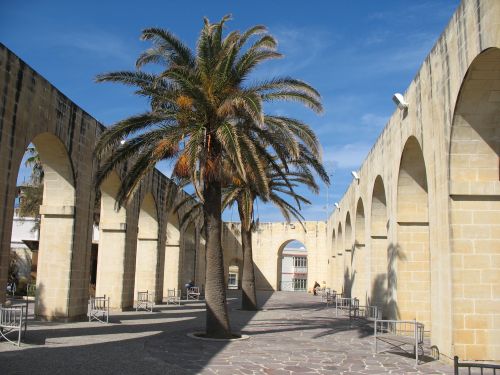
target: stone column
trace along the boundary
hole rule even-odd
[[[122,310],[127,307],[124,301],[124,283],[125,263],[126,241],[126,223],[108,223],[100,222],[100,228],[97,275],[96,286],[96,296],[103,296],[105,295],[110,297],[110,308],[118,310]]]
[[[177,289],[182,286],[179,281],[179,273],[180,251],[180,244],[167,244],[165,248],[165,254],[164,277],[164,294],[166,297],[168,289]]]
[[[156,302],[160,301],[162,296],[157,296],[156,292],[157,286],[158,262],[158,237],[139,236],[137,244],[136,263],[135,288],[134,299],[137,299],[137,292],[142,291],[148,291],[153,295]]]
[[[41,223],[37,277],[37,295],[35,307],[35,315],[49,320],[56,319],[71,319],[69,306],[72,271],[72,263],[74,220],[75,206],[54,206],[40,205]]]

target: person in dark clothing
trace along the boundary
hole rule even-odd
[[[317,288],[320,288],[320,284],[316,281],[315,281],[313,289],[313,293],[316,297],[317,293]]]

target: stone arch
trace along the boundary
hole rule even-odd
[[[163,288],[165,297],[168,289],[177,289],[181,287],[180,273],[181,261],[181,254],[180,243],[181,239],[180,224],[178,214],[174,212],[170,212],[167,219],[166,230],[166,241],[164,263],[164,273]]]
[[[388,231],[387,224],[387,215],[386,196],[384,183],[380,175],[376,177],[373,187],[371,209],[371,225],[370,229],[371,245],[371,268],[372,272],[371,289],[371,304],[376,305],[383,310],[385,315],[387,308],[387,287],[388,283],[387,266],[387,254],[388,246],[387,235]]]
[[[426,327],[431,327],[430,304],[431,285],[430,264],[428,204],[428,193],[426,167],[422,150],[417,139],[412,136],[407,140],[402,153],[398,177],[397,200],[397,233],[398,243],[390,249],[389,258],[389,273],[396,272],[396,278],[393,286],[397,295],[397,308],[401,319],[415,319],[424,323]],[[393,269],[397,263],[397,271]]]
[[[343,279],[344,257],[345,248],[344,245],[344,236],[343,232],[342,223],[340,222],[338,223],[337,232],[336,255],[335,276],[334,281],[335,279],[334,287],[337,291],[341,291],[343,286]]]
[[[302,244],[305,249],[306,267],[305,267],[307,271],[308,266],[307,262],[308,262],[307,248],[305,248],[304,242],[294,239],[289,239],[282,243],[278,250],[277,265],[277,290],[290,290],[289,285],[293,285],[295,279],[304,279],[304,276],[302,272],[295,272],[295,268],[293,262],[294,255],[287,257],[284,253],[285,248],[292,242],[298,242]],[[309,276],[306,271],[305,282],[305,289],[312,287],[311,282],[309,279]],[[285,281],[283,278],[283,274],[285,273],[289,276]],[[299,254],[298,253],[297,257],[302,257],[304,256],[303,252]]]
[[[355,225],[354,234],[354,243],[352,255],[352,267],[354,275],[353,280],[353,295],[358,298],[364,303],[366,303],[366,297],[367,293],[366,286],[369,279],[368,273],[369,271],[369,260],[368,255],[365,250],[365,212],[362,198],[359,198],[356,207]]]
[[[127,216],[126,207],[121,207],[118,211],[116,199],[118,193],[121,185],[121,181],[119,175],[113,170],[103,182],[100,187],[101,195],[101,202],[99,228],[99,245],[97,267],[96,296],[101,296],[105,295],[110,297],[110,304],[113,309],[122,309],[127,307],[123,297],[126,289],[124,276],[126,272],[124,259],[126,259],[125,253],[127,246],[126,236],[127,224]]]
[[[349,212],[347,212],[345,220],[344,250],[343,279],[343,290],[346,297],[350,297],[352,292],[352,286],[354,279],[355,275],[352,271],[352,257],[353,243],[352,232],[351,217]]]
[[[329,265],[330,271],[330,278],[328,286],[329,285],[334,286],[335,284],[336,268],[336,258],[337,260],[336,253],[336,232],[335,228],[332,232],[331,246],[330,251]]]
[[[138,291],[148,291],[154,295],[156,301],[160,300],[161,296],[158,296],[156,292],[158,288],[159,280],[157,280],[159,273],[159,254],[158,247],[159,233],[158,216],[156,203],[152,193],[147,192],[142,201],[139,212],[136,259],[135,280],[135,289],[134,298],[136,298]]]
[[[70,314],[69,298],[73,275],[75,270],[72,261],[74,246],[75,196],[76,189],[72,164],[65,145],[58,137],[50,133],[42,133],[33,138],[32,142],[37,150],[44,169],[44,188],[42,204],[40,208],[41,219],[37,273],[37,292],[35,308],[36,315],[48,318],[67,318]],[[61,299],[61,295],[69,296]]]
[[[455,347],[455,354],[465,359],[492,358],[500,358],[500,344],[494,334],[485,334],[485,332],[498,332],[500,328],[500,310],[494,307],[498,305],[498,296],[494,292],[500,290],[498,263],[494,261],[500,252],[500,184],[499,180],[500,132],[500,48],[490,48],[479,54],[472,62],[462,82],[454,112],[451,133],[449,168],[450,212],[453,297],[453,340]],[[463,337],[475,337],[475,341]]]

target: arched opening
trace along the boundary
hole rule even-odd
[[[500,247],[500,184],[499,180],[500,132],[500,48],[491,48],[478,55],[471,64],[463,81],[456,104],[451,131],[449,184],[450,188],[450,213],[452,260],[453,304],[454,309],[453,322],[453,340],[456,354],[465,359],[487,359],[500,358],[500,345],[494,333],[500,331],[500,311],[498,307],[498,293],[500,282],[497,258]],[[464,335],[464,320],[467,331],[468,336]]]
[[[333,230],[332,235],[332,239],[331,243],[329,265],[330,277],[328,285],[331,286],[335,286],[336,268],[336,232],[337,231]]]
[[[367,282],[369,278],[368,274],[369,268],[368,266],[369,262],[368,255],[365,250],[365,217],[363,201],[360,197],[356,207],[355,230],[355,236],[352,257],[352,267],[355,277],[353,277],[353,295],[357,297],[362,303],[366,303],[367,291]]]
[[[7,287],[8,295],[36,295],[33,287],[36,283],[40,228],[40,208],[42,204],[44,185],[44,171],[38,151],[34,144],[30,144],[27,149],[22,159],[17,178],[12,229],[10,240]]]
[[[387,293],[388,277],[387,273],[388,261],[387,253],[388,249],[387,236],[387,216],[386,197],[384,185],[381,176],[377,176],[373,187],[371,211],[371,262],[372,278],[371,283],[372,287],[371,294],[371,305],[375,305],[382,309],[384,315],[387,316]]]
[[[97,259],[96,295],[101,296],[105,295],[110,297],[110,304],[113,309],[123,309],[127,303],[124,300],[124,286],[126,238],[126,209],[122,206],[117,212],[116,197],[120,188],[121,182],[117,173],[113,171],[104,181],[101,185],[100,189],[101,195],[101,205],[99,225],[99,243]]]
[[[336,272],[335,281],[333,288],[339,292],[343,291],[343,280],[344,258],[344,239],[342,227],[341,223],[338,224],[337,232],[338,236],[337,235],[336,252],[336,267],[335,274]]]
[[[391,249],[389,270],[393,270],[393,265],[397,262],[397,270],[394,286],[397,296],[397,305],[400,318],[405,320],[414,319],[424,323],[426,329],[430,329],[430,297],[431,293],[430,280],[430,258],[428,212],[428,194],[426,169],[422,150],[416,138],[410,137],[406,143],[402,154],[398,179],[397,202],[397,224],[398,244]]]
[[[81,314],[80,307],[75,305],[70,308],[70,300],[81,295],[77,288],[76,276],[81,281],[81,275],[85,275],[84,265],[76,272],[73,262],[74,229],[75,217],[75,187],[73,169],[65,146],[59,138],[49,133],[42,133],[35,137],[28,147],[28,155],[23,159],[26,163],[27,157],[35,159],[29,170],[18,168],[18,179],[25,180],[16,186],[11,205],[17,204],[13,217],[19,216],[23,205],[32,206],[26,211],[28,215],[22,226],[14,220],[11,238],[24,244],[36,253],[29,260],[26,256],[23,260],[32,264],[24,266],[23,285],[18,283],[18,292],[26,294],[27,284],[36,285],[35,314],[48,319],[60,318],[65,319]],[[12,279],[12,270],[8,270],[10,274]],[[15,277],[20,276],[18,271]],[[35,290],[30,287],[30,292]],[[38,172],[38,177],[34,177]]]
[[[142,202],[139,213],[136,260],[135,279],[135,289],[134,298],[136,298],[138,291],[149,291],[154,296],[156,301],[160,300],[162,296],[158,296],[156,292],[159,283],[157,279],[159,275],[158,229],[158,224],[156,204],[152,193],[147,193]]]
[[[344,253],[343,286],[343,290],[345,297],[350,298],[352,293],[352,286],[354,281],[355,275],[352,266],[352,257],[353,245],[352,230],[350,213],[348,212],[346,216],[345,225]]]
[[[167,296],[167,289],[178,289],[181,287],[180,272],[181,261],[180,246],[180,225],[177,213],[171,212],[168,216],[166,228],[166,245],[165,249],[163,291],[164,296]]]
[[[280,246],[278,253],[278,277],[277,284],[280,291],[307,291],[308,287],[312,287],[308,281],[308,268],[307,251],[305,247],[301,242],[294,240],[289,240]]]

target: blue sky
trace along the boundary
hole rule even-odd
[[[256,24],[264,24],[279,41],[279,49],[286,57],[267,64],[256,72],[255,79],[287,74],[305,80],[318,89],[322,95],[325,112],[319,116],[295,105],[274,105],[267,110],[300,118],[310,124],[320,139],[324,152],[324,163],[334,182],[327,190],[324,185],[318,197],[306,192],[313,204],[302,210],[306,220],[325,220],[327,215],[326,202],[329,195],[329,213],[334,202],[339,200],[352,180],[351,171],[357,170],[394,110],[391,95],[406,89],[458,5],[459,0],[383,0],[337,1],[323,0],[312,2],[286,0],[264,1],[210,1],[194,0],[183,2],[151,1],[141,3],[128,1],[83,1],[79,2],[26,0],[22,2],[3,3],[0,15],[0,41],[13,51],[87,112],[106,125],[146,109],[146,102],[134,96],[131,90],[119,85],[94,83],[95,75],[108,71],[133,69],[136,57],[150,45],[139,40],[140,31],[146,27],[157,26],[171,30],[188,44],[194,46],[205,15],[214,22],[227,13],[234,17],[227,29],[245,29]],[[277,221],[281,219],[279,212],[272,207],[260,203],[258,209],[259,221]],[[224,214],[226,220],[238,220],[235,209]],[[162,169],[168,174],[169,167],[161,164]]]

